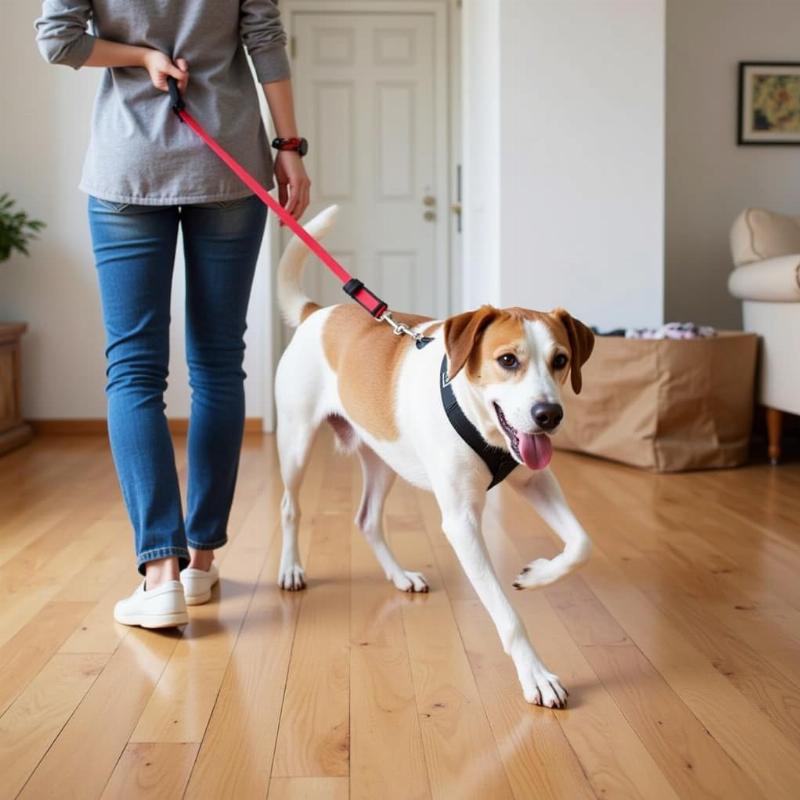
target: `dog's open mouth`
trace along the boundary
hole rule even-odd
[[[548,466],[552,457],[552,443],[547,435],[542,433],[536,434],[522,433],[513,427],[506,418],[500,406],[495,401],[494,406],[501,427],[508,439],[512,453],[517,460],[534,470],[543,469]]]

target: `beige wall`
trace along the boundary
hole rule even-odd
[[[740,147],[736,145],[738,62],[765,60],[797,61],[800,38],[800,0],[668,0],[666,34],[666,277],[665,315],[668,320],[688,320],[732,328],[741,327],[740,304],[728,295],[726,283],[731,266],[728,239],[729,228],[739,211],[750,205],[800,214],[800,147]]]

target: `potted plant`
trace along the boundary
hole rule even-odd
[[[23,323],[0,323],[0,454],[27,442],[32,436],[31,428],[22,420],[20,396],[21,366],[20,339],[27,326]],[[15,250],[28,256],[28,244],[45,225],[42,221],[31,219],[24,211],[16,210],[14,200],[4,193],[0,197],[0,263],[7,261]]]

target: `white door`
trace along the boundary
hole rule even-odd
[[[334,202],[341,207],[337,227],[325,244],[342,264],[395,310],[442,316],[449,310],[447,159],[446,140],[447,110],[440,101],[444,87],[435,85],[446,72],[434,13],[343,13],[291,12],[290,4],[294,83],[299,128],[311,143],[306,165],[312,180],[312,206],[305,219]],[[306,271],[306,283],[310,296],[326,305],[347,301],[335,279],[315,257]]]

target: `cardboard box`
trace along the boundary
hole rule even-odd
[[[568,384],[563,391],[565,418],[563,429],[552,440],[557,448],[577,451],[660,472],[737,466],[747,461],[752,422],[758,338],[754,333],[722,332],[716,337],[687,340],[642,340],[597,336],[592,355],[583,368],[583,390],[577,397]]]

